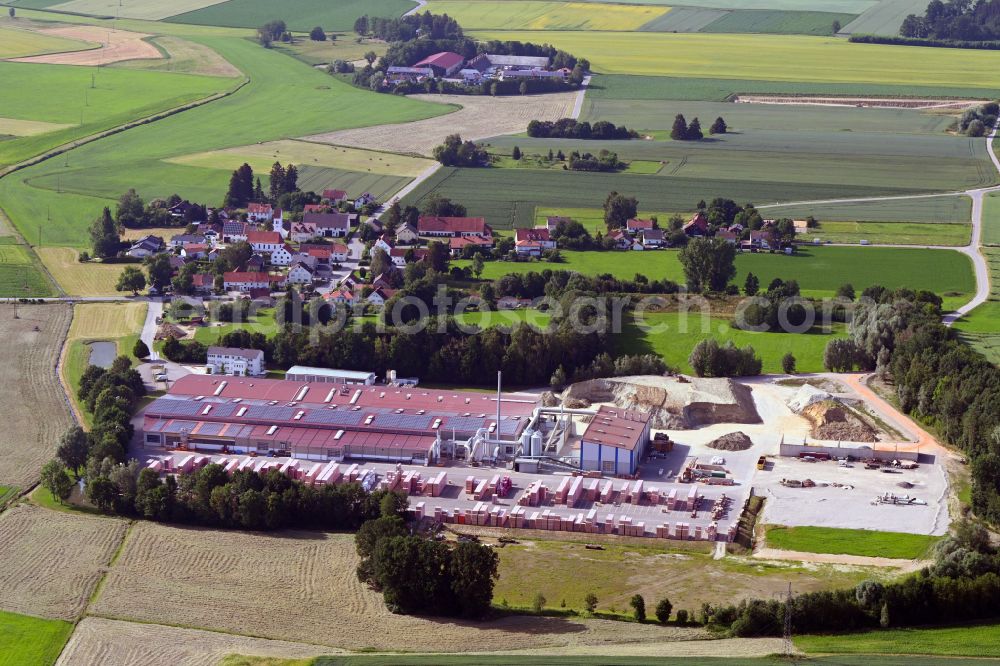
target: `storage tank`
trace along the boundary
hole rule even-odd
[[[539,430],[531,435],[531,455],[534,457],[540,457],[542,454],[542,434]]]

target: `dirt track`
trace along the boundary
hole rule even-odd
[[[900,98],[833,97],[790,96],[770,95],[739,95],[732,100],[736,103],[765,104],[780,104],[882,108],[929,109],[938,109],[961,110],[982,103],[983,100],[955,100]]]
[[[98,43],[102,46],[98,48],[78,51],[20,58],[14,59],[15,62],[24,62],[92,66],[100,66],[123,61],[142,59],[161,59],[162,55],[153,45],[143,40],[151,35],[141,33],[101,28],[102,27],[82,25],[41,29],[38,33]]]

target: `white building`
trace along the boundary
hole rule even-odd
[[[254,252],[270,254],[278,250],[284,246],[284,241],[281,235],[277,232],[257,231],[251,231],[247,233],[247,240],[252,247]]]
[[[237,348],[215,347],[209,347],[207,354],[207,366],[213,374],[219,374],[239,376],[260,376],[264,374],[264,356],[262,350]]]
[[[270,256],[270,264],[277,266],[287,266],[291,264],[294,253],[294,250],[287,245],[283,245],[272,252]]]
[[[311,284],[314,278],[315,270],[304,263],[299,262],[292,265],[289,270],[286,279],[289,284]]]
[[[296,365],[292,367],[286,372],[285,379],[289,381],[317,382],[372,386],[376,380],[376,375],[372,372],[322,368]]]

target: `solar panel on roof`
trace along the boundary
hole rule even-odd
[[[190,432],[198,423],[191,421],[173,421],[167,424],[166,424],[162,431],[166,433],[179,434],[183,432]]]
[[[329,411],[328,410],[311,410],[301,419],[301,423],[321,424],[330,425],[357,425],[361,420],[361,414],[357,412]]]
[[[412,414],[398,414],[391,413],[377,415],[371,424],[377,428],[390,428],[422,430],[427,428],[431,422],[431,417]]]
[[[201,424],[201,426],[198,430],[198,435],[204,435],[213,436],[217,435],[222,431],[226,424],[222,423],[208,423],[206,422]]]

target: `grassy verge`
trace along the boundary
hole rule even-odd
[[[47,666],[55,662],[72,632],[74,625],[66,621],[46,619],[0,611],[0,665]]]
[[[795,646],[808,653],[825,654],[829,653],[844,654],[871,654],[965,656],[984,658],[1000,658],[1000,624],[982,624],[971,626],[919,629],[896,629],[848,634],[799,636],[794,638]]]
[[[773,548],[803,552],[840,554],[901,559],[916,559],[925,556],[929,550],[941,537],[894,532],[818,527],[790,527],[770,525],[767,528],[767,545]]]

